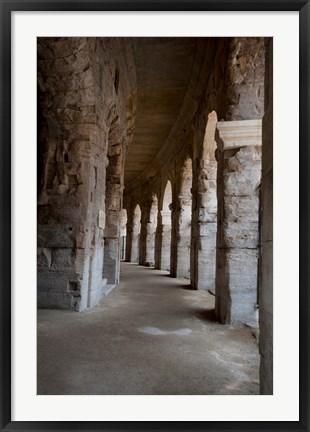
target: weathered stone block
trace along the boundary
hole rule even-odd
[[[240,163],[242,168],[247,169],[251,167],[261,166],[262,153],[261,146],[245,146],[247,147],[243,147],[236,153],[235,157],[239,162]]]
[[[53,248],[71,248],[75,247],[75,234],[76,230],[75,226],[66,224],[67,225],[52,224],[47,225],[38,225],[38,232],[37,243],[38,247]]]
[[[209,205],[207,208],[201,208],[199,209],[198,220],[201,222],[213,222],[215,221],[217,216],[217,212],[214,207],[209,209]]]
[[[240,196],[236,197],[232,196],[226,196],[224,200],[224,204],[225,220],[232,222],[240,223],[241,226],[244,222],[257,222],[259,217],[259,199],[257,195],[252,196]],[[240,227],[242,230],[242,226]]]
[[[204,237],[211,240],[215,238],[217,230],[217,224],[214,222],[209,222],[211,223],[206,222],[206,223],[199,222],[198,227],[198,232],[201,237]]]
[[[220,242],[221,246],[231,248],[250,248],[254,249],[258,247],[258,240],[259,242],[258,233],[258,222],[242,222],[244,223],[237,222],[233,222],[227,221],[222,225]]]
[[[86,232],[82,232],[78,231],[76,235],[76,247],[80,249],[84,249],[86,246]]]
[[[258,194],[258,188],[260,184],[261,178],[261,172],[260,167],[255,167],[251,170],[243,171],[241,176],[239,172],[224,173],[223,177],[224,181],[224,196],[242,196],[249,195]]]
[[[52,255],[53,249],[51,248],[37,248],[37,267],[41,269],[46,268],[50,268],[52,261]]]
[[[251,293],[233,294],[231,298],[230,323],[233,325],[246,324],[250,324],[257,325],[258,321],[258,311],[256,307],[257,299],[257,294],[254,290]]]
[[[197,247],[198,251],[205,251],[214,250],[215,252],[216,242],[216,236],[202,236],[197,239]]]
[[[204,193],[200,195],[200,206],[207,209],[209,213],[213,213],[216,214],[217,210],[217,204],[216,187],[211,186],[213,187],[208,188]]]
[[[104,229],[105,227],[105,212],[101,210],[99,210],[98,217],[98,226],[100,229]]]
[[[37,275],[37,282],[38,292],[51,292],[64,293],[68,291],[68,285],[70,281],[77,281],[77,276],[75,272],[71,270],[67,272],[45,271],[38,270]]]
[[[108,195],[106,198],[107,206],[106,210],[118,212],[121,208],[121,201],[120,197],[114,194],[115,195]]]
[[[217,269],[216,273],[217,283],[217,290],[220,292],[225,290],[229,293],[245,293],[257,290],[258,256],[258,251],[251,249],[239,249],[219,249],[217,255]]]
[[[68,269],[75,269],[75,249],[67,248],[54,248],[52,253],[51,270],[62,271],[68,271]]]
[[[119,233],[120,229],[118,224],[117,223],[113,224],[109,223],[110,224],[106,223],[106,225],[104,229],[104,237],[114,238],[118,238],[119,237]]]
[[[104,251],[103,247],[94,247],[88,252],[90,253],[91,252],[92,253],[91,262],[91,271],[93,272],[97,271],[102,273],[102,266],[104,258]]]

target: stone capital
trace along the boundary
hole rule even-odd
[[[218,132],[224,146],[224,151],[230,149],[239,148],[249,146],[262,146],[262,119],[256,119],[254,120],[231,121],[223,122],[218,122],[217,125]]]

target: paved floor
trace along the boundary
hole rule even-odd
[[[128,263],[122,263],[120,284],[96,308],[80,313],[56,310],[38,310],[38,394],[90,395],[94,394],[164,395],[225,394],[259,394],[258,374],[259,358],[257,342],[249,328],[235,328],[218,324],[214,318],[214,296],[207,292],[189,290],[187,279],[173,279],[165,272]]]

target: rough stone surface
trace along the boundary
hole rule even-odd
[[[114,75],[116,68],[116,54],[119,42],[103,38],[38,38],[39,131],[38,200],[38,245],[39,249],[38,272],[43,277],[38,277],[38,305],[42,307],[67,307],[79,310],[92,305],[99,299],[104,281],[103,273],[109,273],[111,269],[110,239],[119,239],[118,214],[122,206],[123,173],[124,167],[123,153],[130,140],[134,105],[123,104],[115,98]],[[123,64],[124,82],[120,91],[120,98],[130,100],[135,88],[135,75]],[[41,248],[53,249],[48,255],[49,271],[44,270],[46,264],[42,258]],[[70,280],[81,286],[78,294],[66,290]],[[115,283],[118,279],[118,262],[114,263]],[[124,41],[122,48],[130,58],[130,49]],[[59,255],[59,249],[68,248],[67,253],[62,252],[63,260]],[[108,258],[104,259],[105,244]]]
[[[245,323],[255,323],[257,319],[258,284],[259,208],[259,190],[261,178],[261,129],[257,127],[262,121],[251,121],[225,122],[218,124],[219,133],[218,138],[218,158],[219,162],[218,179],[218,202],[219,206],[218,217],[216,270],[216,313],[221,322],[238,324]],[[241,147],[237,147],[238,135],[242,136],[240,142]],[[246,139],[249,135],[249,146]]]

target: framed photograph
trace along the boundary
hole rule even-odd
[[[1,10],[1,247],[0,251],[1,299],[1,430],[252,430],[310,430],[309,423],[308,242],[309,42],[309,1],[300,1],[120,1],[19,1],[0,0]]]

